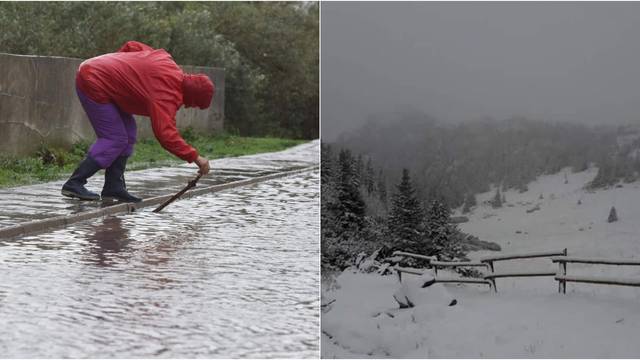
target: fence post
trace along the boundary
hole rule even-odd
[[[563,275],[566,276],[567,272],[567,263],[565,262],[562,263],[563,271]],[[563,284],[562,288],[563,290],[563,294],[566,294],[566,280],[562,280],[562,284]]]
[[[561,293],[562,293],[562,280],[558,280],[558,292]],[[558,261],[558,267],[559,265],[558,272],[558,273],[562,273],[562,262],[560,261]]]
[[[567,272],[567,263],[563,261],[562,266],[563,272],[563,276],[566,276]],[[566,294],[566,280],[562,280],[562,286],[563,294]],[[567,248],[565,248],[563,252],[565,257],[566,255],[567,257]]]
[[[402,272],[396,269],[397,274],[398,276],[399,282],[402,282],[402,278],[401,274]]]

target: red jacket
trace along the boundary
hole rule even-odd
[[[115,53],[109,53],[86,60],[80,66],[76,80],[78,88],[90,98],[99,103],[114,103],[122,110],[128,113],[150,117],[154,135],[166,150],[186,161],[193,162],[198,156],[197,151],[183,140],[177,129],[175,117],[178,110],[183,104],[182,84],[184,73],[165,49],[154,49],[140,42],[128,41]]]

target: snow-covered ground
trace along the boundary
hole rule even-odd
[[[459,225],[463,231],[477,236],[481,239],[498,243],[504,253],[552,250],[567,248],[569,256],[635,259],[640,261],[640,183],[635,183],[589,192],[583,188],[597,174],[597,169],[593,168],[577,174],[567,170],[554,175],[541,177],[529,185],[529,190],[523,194],[513,190],[505,192],[507,202],[502,208],[496,209],[482,203],[495,196],[493,191],[477,196],[479,206],[469,215],[470,221]],[[640,279],[640,267],[568,264],[568,273],[578,275],[612,276]],[[567,284],[567,292],[599,293],[640,299],[640,289],[635,288],[582,284]],[[498,289],[508,291],[509,287],[526,288],[540,288],[543,293],[554,288],[555,281],[550,278],[524,279],[497,279]],[[548,259],[496,262],[496,271],[558,269]],[[619,221],[611,223],[606,222],[612,205],[616,208]],[[478,258],[488,254],[488,252],[471,253],[470,258]],[[537,206],[539,210],[527,213]]]
[[[567,283],[567,294],[559,294],[557,282],[551,277],[497,279],[498,294],[494,293],[483,285],[436,285],[420,290],[418,276],[404,275],[404,280],[412,289],[416,304],[414,308],[400,310],[392,296],[400,286],[395,276],[353,273],[347,271],[338,276],[333,287],[323,289],[323,304],[335,300],[322,315],[322,354],[323,358],[342,357],[447,357],[451,358],[516,357],[575,357],[590,358],[637,357],[640,353],[640,289],[628,287]],[[527,193],[505,192],[507,202],[502,208],[494,209],[482,202],[493,197],[494,191],[478,196],[478,205],[469,216],[470,222],[459,225],[463,231],[500,244],[504,253],[553,250],[567,248],[570,256],[640,259],[640,184],[635,183],[593,192],[586,191],[584,187],[596,174],[596,168],[580,173],[562,172],[541,178],[530,184]],[[640,267],[568,264],[568,274],[618,277],[640,279]],[[495,271],[557,270],[548,258],[497,262]],[[615,206],[620,221],[608,224],[607,219],[611,206]],[[490,252],[471,253],[470,258],[478,258]],[[450,297],[457,299],[458,305],[448,307]],[[527,213],[537,205],[539,210]]]

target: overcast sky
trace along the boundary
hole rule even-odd
[[[488,116],[501,119],[514,115],[522,115],[538,119],[579,121],[590,123],[611,123],[634,122],[640,120],[640,3],[445,3],[423,2],[419,3],[323,2],[321,6],[321,122],[323,139],[332,140],[339,134],[362,124],[368,115],[410,106],[446,121],[472,120]]]

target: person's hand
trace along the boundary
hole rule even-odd
[[[208,159],[201,156],[198,156],[196,160],[195,161],[196,164],[199,168],[199,174],[203,175],[207,175],[208,174],[210,170],[210,166],[209,161]]]

